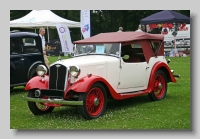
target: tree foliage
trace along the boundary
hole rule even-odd
[[[132,31],[136,30],[139,24],[141,19],[146,17],[157,12],[162,11],[160,10],[90,10],[91,22],[91,36],[95,35],[99,33],[108,32],[113,32],[118,31],[119,27],[122,26],[125,32],[126,31]],[[80,10],[52,10],[52,12],[63,18],[74,21],[80,22]],[[10,13],[10,20],[12,20],[20,18],[28,14],[32,10],[11,10]],[[70,28],[72,41],[79,40],[81,39],[81,35],[80,28]],[[175,11],[190,17],[190,10],[173,10]],[[56,30],[55,29],[50,31],[51,35],[50,35],[52,39],[54,38],[58,38],[58,35]],[[23,31],[25,30],[23,29],[19,29]]]

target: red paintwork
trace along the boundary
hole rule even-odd
[[[120,94],[116,92],[113,88],[104,78],[97,76],[91,75],[93,76],[86,76],[80,79],[71,86],[66,90],[64,96],[66,96],[68,91],[72,90],[76,92],[88,92],[93,83],[98,82],[103,82],[108,88],[110,92],[110,93],[114,99],[119,100],[134,97],[150,93],[153,91],[154,87],[154,80],[155,74],[158,69],[162,67],[166,68],[168,71],[172,82],[176,82],[176,80],[172,74],[167,64],[166,64],[162,62],[157,62],[152,69],[150,77],[148,86],[146,90],[136,92],[132,92]]]
[[[105,83],[106,82],[107,82],[106,80],[101,77],[92,75],[93,76],[86,76],[82,78],[77,81],[71,86],[66,90],[64,96],[67,96],[65,95],[68,91],[72,90],[76,92],[88,92],[92,84],[96,82],[101,81]]]
[[[120,94],[116,92],[113,88],[104,78],[97,76],[91,75],[93,76],[86,76],[80,79],[76,82],[69,88],[66,90],[64,96],[66,96],[68,91],[72,90],[76,92],[80,92],[85,93],[83,92],[88,92],[91,86],[96,82],[102,82],[108,87],[109,91],[114,99],[119,100],[132,97],[138,96],[143,94],[147,94],[149,92],[143,91],[125,94]]]
[[[150,75],[149,82],[148,86],[146,90],[147,92],[151,93],[154,87],[155,75],[157,70],[162,67],[166,68],[170,76],[171,80],[171,82],[176,82],[176,80],[171,72],[171,71],[166,63],[162,62],[157,62],[153,67]]]
[[[58,104],[50,103],[41,103],[46,106],[46,111],[49,107],[53,106],[51,107],[58,107],[62,106],[62,104]],[[43,96],[42,99],[48,99],[50,97],[46,96]]]
[[[93,84],[96,82],[103,82],[108,88],[112,96],[116,99],[121,99],[121,97],[112,87],[104,78],[97,76],[93,75],[91,76],[86,76],[80,79],[71,86],[65,91],[64,96],[67,96],[67,93],[71,90],[75,91],[76,92],[88,92],[90,88],[92,85]]]
[[[34,88],[44,89],[48,89],[49,77],[48,75],[45,75],[45,81],[42,81],[42,77],[38,76],[32,77],[34,78],[30,79],[26,85],[25,90],[36,89]]]

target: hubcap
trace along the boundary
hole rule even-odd
[[[158,83],[157,87],[155,88],[157,88],[155,92],[157,96],[159,93],[162,89],[162,84],[160,83]]]
[[[165,84],[165,80],[163,76],[164,75],[159,74],[155,77],[154,92],[155,96],[158,98],[160,98],[164,95],[165,91],[165,86],[166,88]]]
[[[163,84],[159,83],[158,88],[160,91],[162,89],[162,85]]]
[[[100,99],[96,98],[94,100],[94,104],[96,107],[99,103],[99,100]]]

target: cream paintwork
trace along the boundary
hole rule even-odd
[[[60,64],[64,65],[69,68],[69,66],[79,66],[81,70],[81,72],[78,78],[80,79],[81,78],[85,76],[87,76],[88,73],[90,73],[93,75],[100,76],[105,79],[113,86],[117,87],[119,75],[119,58],[111,56],[99,55],[87,55],[89,56],[85,56],[75,57],[70,59],[58,61],[52,64],[51,66],[56,64]],[[118,70],[118,72],[117,74],[113,74],[113,70]],[[109,66],[106,65],[109,63]]]
[[[167,63],[164,56],[159,56],[156,58],[154,57],[150,58],[149,63],[145,62],[137,63],[126,63],[121,60],[121,64],[122,68],[120,70],[120,59],[116,57],[111,56],[99,55],[89,55],[85,56],[75,57],[70,59],[58,61],[52,64],[51,65],[51,66],[55,64],[61,64],[67,66],[65,67],[74,66],[79,66],[81,70],[81,73],[78,78],[80,79],[90,73],[93,75],[100,76],[106,80],[113,88],[117,93],[123,93],[136,91],[143,90],[147,88],[151,71],[153,66],[156,62],[161,61]],[[133,71],[135,72],[131,72],[131,68]]]
[[[121,83],[118,85],[118,89],[126,89],[131,88],[135,89],[133,88],[143,87],[145,86],[145,82],[147,74],[147,69],[146,71],[147,64],[146,62],[132,63],[127,63],[123,62],[123,59],[122,61],[122,65],[121,65],[122,67],[120,71],[120,77],[119,81]]]
[[[123,61],[122,64],[122,68],[123,70],[123,65],[124,65],[127,64],[134,66],[131,68],[135,69],[136,74],[137,73],[141,73],[137,75],[133,75],[136,77],[136,80],[133,79],[132,81],[134,84],[135,82],[137,86],[138,85],[138,86],[129,87],[125,88],[120,88],[114,89],[117,91],[115,92],[122,93],[137,91],[144,90],[147,88],[149,81],[151,71],[155,63],[158,62],[158,61],[167,63],[164,56],[158,56],[157,58],[153,57],[150,58],[149,63],[145,62],[137,63],[125,63],[123,64]],[[119,76],[123,77],[124,76],[122,75],[127,76],[127,78],[125,78],[121,81],[119,80],[121,85],[122,81],[123,81],[125,85],[126,83],[130,85],[131,84],[130,81],[132,79],[128,78],[129,77],[131,77],[130,70],[126,69],[129,71],[127,72],[123,72],[123,74]],[[141,64],[140,67],[144,69],[136,68],[139,64]],[[137,82],[137,81],[139,82],[143,85],[139,85]],[[143,78],[138,78],[141,76]],[[143,76],[140,74],[144,74]]]

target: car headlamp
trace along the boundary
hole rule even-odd
[[[80,68],[77,66],[71,66],[69,71],[72,77],[78,77],[80,74]]]
[[[36,71],[39,77],[40,76],[44,76],[47,72],[47,68],[43,65],[38,65],[36,69]]]

